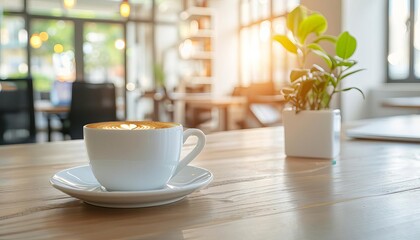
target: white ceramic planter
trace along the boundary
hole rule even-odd
[[[339,155],[340,149],[340,141],[341,119],[340,110],[323,110],[311,111],[307,110],[296,113],[295,110],[289,109],[285,109],[283,112],[283,120],[285,132],[285,152],[287,156],[294,157],[326,158],[330,159]]]

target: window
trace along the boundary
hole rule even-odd
[[[0,0],[0,5],[1,10],[5,11],[9,11],[18,12],[23,11],[24,5],[24,0],[16,0],[12,1],[8,0]]]
[[[47,92],[51,91],[53,85],[56,80],[63,81],[75,81],[74,46],[73,38],[74,32],[74,25],[72,21],[37,19],[32,19],[31,23],[31,29],[29,41],[30,43],[30,52],[31,74],[34,80],[34,89],[39,92]]]
[[[62,0],[0,0],[0,78],[32,76],[34,80],[35,98],[50,99],[54,90],[56,82],[71,82],[77,80],[93,82],[113,82],[117,88],[118,103],[124,111],[118,114],[120,118],[139,119],[143,118],[144,107],[137,107],[140,92],[155,89],[154,73],[153,69],[160,56],[164,55],[171,62],[176,62],[177,51],[172,51],[171,47],[178,43],[177,23],[182,6],[183,0],[130,0],[131,13],[128,19],[119,16],[119,5],[121,1],[109,0],[98,1],[86,0],[77,0],[72,8],[66,9]],[[165,72],[171,84],[176,84],[178,71],[177,66],[167,65],[168,73]],[[124,107],[132,113],[125,112]]]
[[[37,15],[63,17],[69,17],[89,19],[113,19],[118,20],[123,18],[118,13],[119,5],[120,1],[111,1],[107,0],[103,1],[99,4],[95,1],[83,0],[74,1],[74,6],[69,9],[65,9],[63,0],[26,0],[28,5],[28,12],[32,14]]]
[[[388,0],[388,31],[387,60],[388,82],[420,82],[420,24],[419,20],[420,0]]]
[[[1,22],[0,37],[0,78],[15,77],[15,78],[24,77],[28,76],[28,64],[26,51],[27,41],[27,32],[25,28],[25,22],[23,16],[4,16]]]
[[[272,36],[276,34],[284,34],[286,30],[285,25],[287,12],[291,10],[299,4],[299,0],[240,0],[240,83],[245,86],[255,82],[262,82],[273,81],[278,85],[282,85],[287,81],[289,69],[293,66],[294,56],[288,53],[277,43],[272,40]]]

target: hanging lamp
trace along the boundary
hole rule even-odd
[[[121,4],[120,5],[120,15],[123,17],[128,18],[130,14],[130,5],[128,1],[129,0],[122,0]]]
[[[76,0],[63,0],[63,5],[65,9],[71,9],[75,6],[76,2]]]

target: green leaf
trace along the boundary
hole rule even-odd
[[[297,80],[303,76],[307,76],[309,72],[309,70],[307,69],[294,69],[296,70],[292,70],[290,74],[290,78],[291,82],[293,82]]]
[[[286,96],[290,95],[296,91],[292,88],[284,87],[286,88],[281,89],[281,93]]]
[[[337,40],[338,39],[334,36],[328,35],[323,35],[319,37],[314,40],[314,43],[318,43],[322,41],[328,41],[335,44]]]
[[[288,29],[296,36],[298,31],[299,26],[302,21],[307,15],[307,10],[305,7],[301,6],[298,6],[288,14],[286,20],[286,24]]]
[[[332,64],[333,64],[330,58],[326,52],[320,45],[313,43],[308,45],[308,49],[309,47],[313,53],[320,57],[325,61],[329,68],[332,68]]]
[[[330,68],[332,70],[336,69],[337,65],[338,65],[337,60],[333,57],[335,56],[328,55],[329,58],[332,64]]]
[[[354,90],[352,89],[359,91],[362,95],[364,100],[365,98],[365,96],[362,90],[356,87],[351,87],[347,88],[334,91],[336,92],[343,92],[351,90]]]
[[[356,61],[348,60],[344,60],[346,61],[339,61],[337,65],[338,66],[342,66],[349,67],[349,68],[355,65],[356,63]]]
[[[312,69],[311,67],[311,72],[325,72],[325,70],[320,66],[316,64],[313,64]]]
[[[312,80],[307,80],[302,82],[301,87],[299,92],[299,96],[301,100],[305,100],[306,101],[307,94],[308,94],[310,90],[314,87],[314,84],[312,84],[316,81]]]
[[[327,79],[334,88],[336,88],[338,83],[338,82],[337,78],[330,74],[326,74],[326,77]]]
[[[326,18],[322,15],[318,13],[315,13],[307,17],[300,23],[297,35],[301,43],[305,42],[308,35],[312,33],[314,33],[318,36],[319,36],[326,31],[328,26]]]
[[[281,44],[286,50],[292,53],[297,54],[297,49],[298,49],[296,45],[285,35],[276,35],[272,38]]]
[[[325,51],[319,44],[315,43],[311,43],[307,45],[307,48],[314,50],[319,50],[323,52],[325,52]]]
[[[327,84],[327,82],[325,81],[321,82],[319,82],[316,86],[317,92],[322,92],[326,86]]]
[[[356,49],[357,45],[357,42],[355,38],[346,31],[345,31],[338,37],[336,45],[336,55],[342,58],[343,59],[347,59],[351,57],[354,53]]]
[[[359,69],[354,71],[353,71],[345,74],[340,77],[342,79],[343,79],[351,75],[364,70],[366,69]]]
[[[321,103],[319,108],[322,109],[327,109],[329,108],[329,104],[330,102],[331,96],[327,94],[323,94],[321,98]]]

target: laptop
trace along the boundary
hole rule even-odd
[[[381,118],[374,119],[370,120],[367,124],[346,130],[346,134],[348,137],[360,139],[367,139],[382,140],[397,141],[420,142],[420,115],[406,115],[402,116],[397,116]]]

